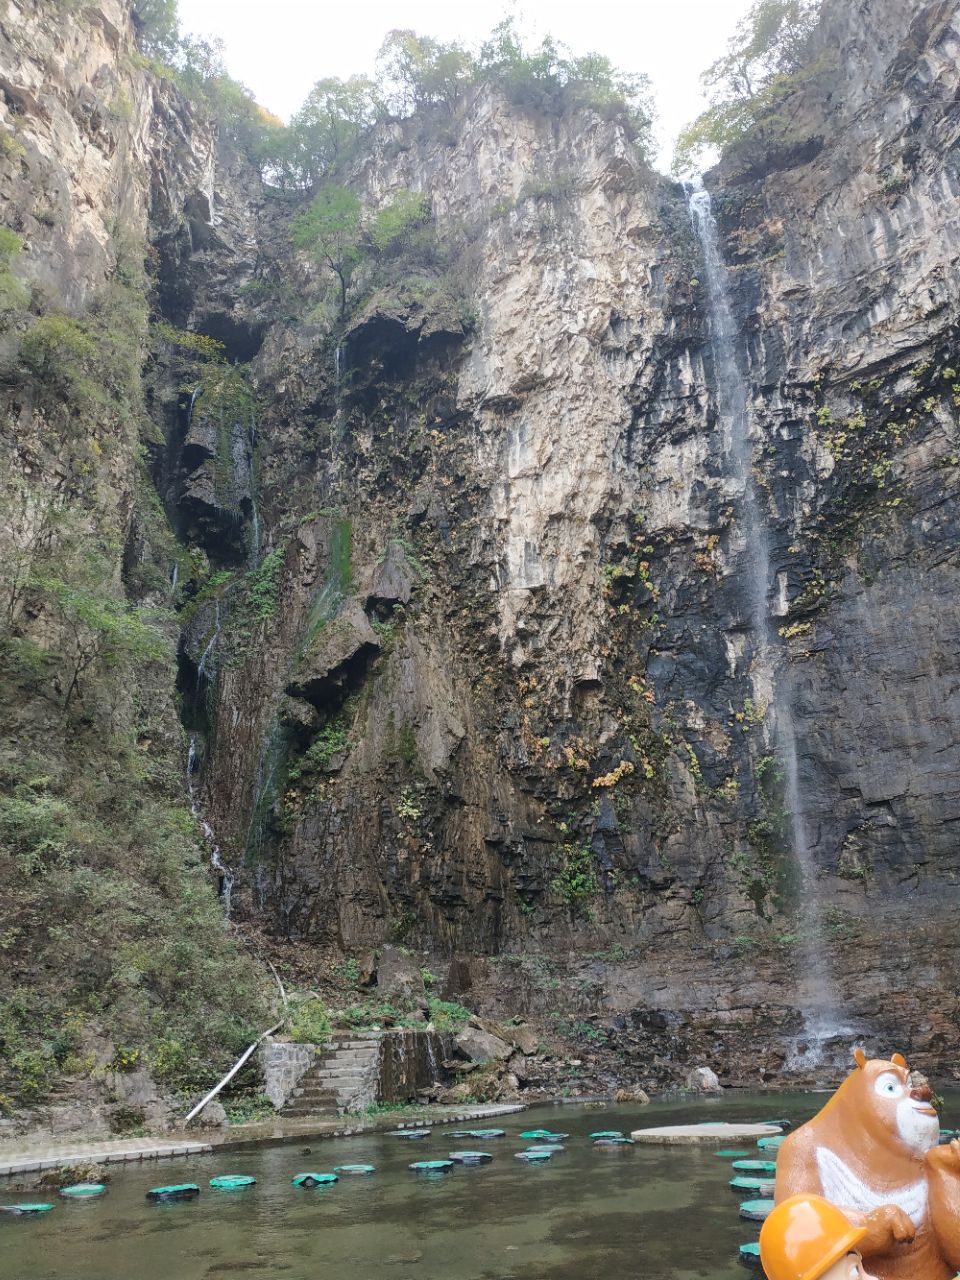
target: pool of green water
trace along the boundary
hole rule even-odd
[[[731,1095],[715,1101],[656,1102],[647,1107],[550,1106],[460,1126],[436,1126],[424,1141],[408,1141],[381,1134],[334,1140],[308,1140],[115,1168],[105,1196],[78,1203],[14,1191],[13,1184],[0,1182],[0,1205],[41,1198],[56,1201],[55,1211],[38,1217],[0,1217],[0,1273],[10,1280],[315,1280],[330,1276],[340,1280],[520,1280],[614,1280],[641,1276],[646,1280],[742,1280],[748,1273],[736,1261],[737,1245],[756,1238],[760,1226],[738,1219],[738,1199],[727,1186],[733,1172],[712,1146],[593,1148],[592,1131],[711,1120],[808,1119],[824,1103],[824,1094]],[[540,1166],[516,1161],[513,1154],[531,1144],[518,1134],[534,1127],[566,1132],[565,1149]],[[462,1148],[490,1151],[493,1161],[431,1177],[409,1172],[409,1162],[439,1159]],[[301,1171],[327,1172],[346,1163],[373,1164],[377,1171],[313,1190],[295,1189],[290,1180]],[[158,1205],[144,1199],[150,1187],[189,1182],[202,1186],[198,1200]],[[212,1190],[208,1180],[224,1174],[253,1175],[256,1186],[237,1192]],[[484,1142],[452,1138],[451,1129],[503,1127],[507,1136]]]

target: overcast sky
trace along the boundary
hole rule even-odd
[[[697,115],[703,106],[698,77],[718,55],[753,0],[559,0],[472,0],[320,0],[178,0],[183,29],[197,35],[218,35],[225,41],[228,70],[251,89],[260,103],[286,119],[297,109],[314,83],[320,78],[372,71],[378,49],[388,29],[406,28],[447,41],[456,39],[469,45],[478,44],[507,12],[517,13],[525,30],[539,36],[548,31],[577,53],[601,52],[626,72],[646,72],[653,82],[659,118],[660,167],[667,169],[677,131]]]

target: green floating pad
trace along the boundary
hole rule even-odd
[[[734,1160],[731,1166],[737,1173],[747,1173],[756,1176],[765,1175],[776,1176],[776,1163],[769,1161],[752,1159]]]
[[[505,1136],[505,1131],[501,1129],[481,1129],[468,1132],[465,1136],[486,1140]],[[454,1136],[463,1136],[459,1135],[454,1134]]]
[[[44,1213],[53,1209],[54,1205],[47,1203],[23,1203],[10,1206],[0,1206],[0,1213],[11,1216],[20,1216],[34,1214]]]
[[[739,1205],[739,1216],[744,1220],[763,1222],[774,1208],[775,1202],[772,1198],[764,1198],[744,1201]]]
[[[408,1167],[414,1172],[432,1174],[441,1173],[445,1173],[454,1166],[453,1160],[448,1159],[446,1160],[424,1161],[411,1163]]]
[[[492,1160],[493,1156],[489,1153],[472,1151],[455,1151],[449,1153],[449,1159],[457,1163],[468,1164],[481,1164]]]
[[[106,1190],[105,1184],[89,1183],[82,1183],[60,1189],[60,1195],[64,1197],[75,1198],[85,1198],[94,1197],[103,1194]]]
[[[431,1129],[417,1129],[415,1130],[404,1130],[390,1131],[389,1136],[394,1136],[404,1139],[421,1139],[430,1135]]]
[[[762,1271],[762,1266],[759,1249],[759,1244],[753,1242],[739,1246],[738,1253],[738,1260],[741,1265],[753,1270]]]
[[[295,1176],[292,1180],[292,1185],[305,1188],[312,1188],[323,1185],[328,1185],[337,1182],[338,1178],[335,1174],[308,1172]]]
[[[176,1184],[154,1188],[146,1192],[146,1197],[155,1201],[169,1201],[194,1199],[200,1195],[200,1187],[196,1184]]]
[[[479,1131],[472,1131],[456,1130],[450,1132],[450,1136],[457,1138],[475,1137]]]
[[[764,1179],[753,1177],[738,1177],[730,1180],[729,1187],[736,1193],[752,1193],[756,1196],[763,1197],[773,1194],[774,1184],[773,1179]]]
[[[635,1145],[633,1139],[621,1136],[617,1137],[601,1138],[594,1141],[594,1147],[601,1148],[612,1148],[621,1147],[629,1145]]]
[[[209,1185],[214,1189],[233,1190],[242,1189],[256,1184],[256,1179],[251,1176],[243,1175],[224,1175],[210,1179]]]
[[[553,1151],[547,1150],[530,1150],[516,1153],[513,1158],[530,1163],[538,1163],[546,1161],[552,1158]]]
[[[714,1153],[716,1157],[727,1159],[748,1157],[751,1153],[747,1150],[729,1149],[722,1149]]]
[[[598,1131],[590,1134],[591,1139],[600,1139],[621,1138],[625,1136],[622,1131],[609,1131]]]
[[[348,1164],[334,1167],[334,1173],[341,1175],[363,1175],[375,1173],[375,1166],[367,1164]]]
[[[522,1131],[519,1136],[524,1139],[543,1139],[553,1136],[551,1131],[542,1129]]]
[[[953,1129],[941,1128],[940,1133],[940,1144],[946,1144],[957,1138],[960,1131]]]
[[[756,1144],[759,1150],[766,1151],[777,1151],[785,1140],[784,1135],[761,1137]]]

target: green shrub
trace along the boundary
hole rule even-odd
[[[299,1004],[291,1015],[289,1027],[291,1037],[294,1042],[322,1045],[326,1044],[332,1033],[332,1026],[329,1014],[320,1001],[315,999],[310,999]]]

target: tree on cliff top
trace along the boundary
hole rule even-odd
[[[782,97],[811,73],[812,35],[820,14],[821,0],[756,0],[729,42],[727,52],[706,70],[700,79],[712,100],[711,106],[679,134],[673,168],[680,173],[698,169],[705,151],[726,149],[754,134],[764,146],[771,140],[769,128]]]
[[[290,234],[292,242],[320,264],[325,266],[336,276],[339,287],[339,314],[341,321],[345,317],[347,289],[354,269],[362,255],[360,246],[361,206],[359,199],[353,192],[343,186],[325,186],[316,196],[309,207],[292,222]]]

